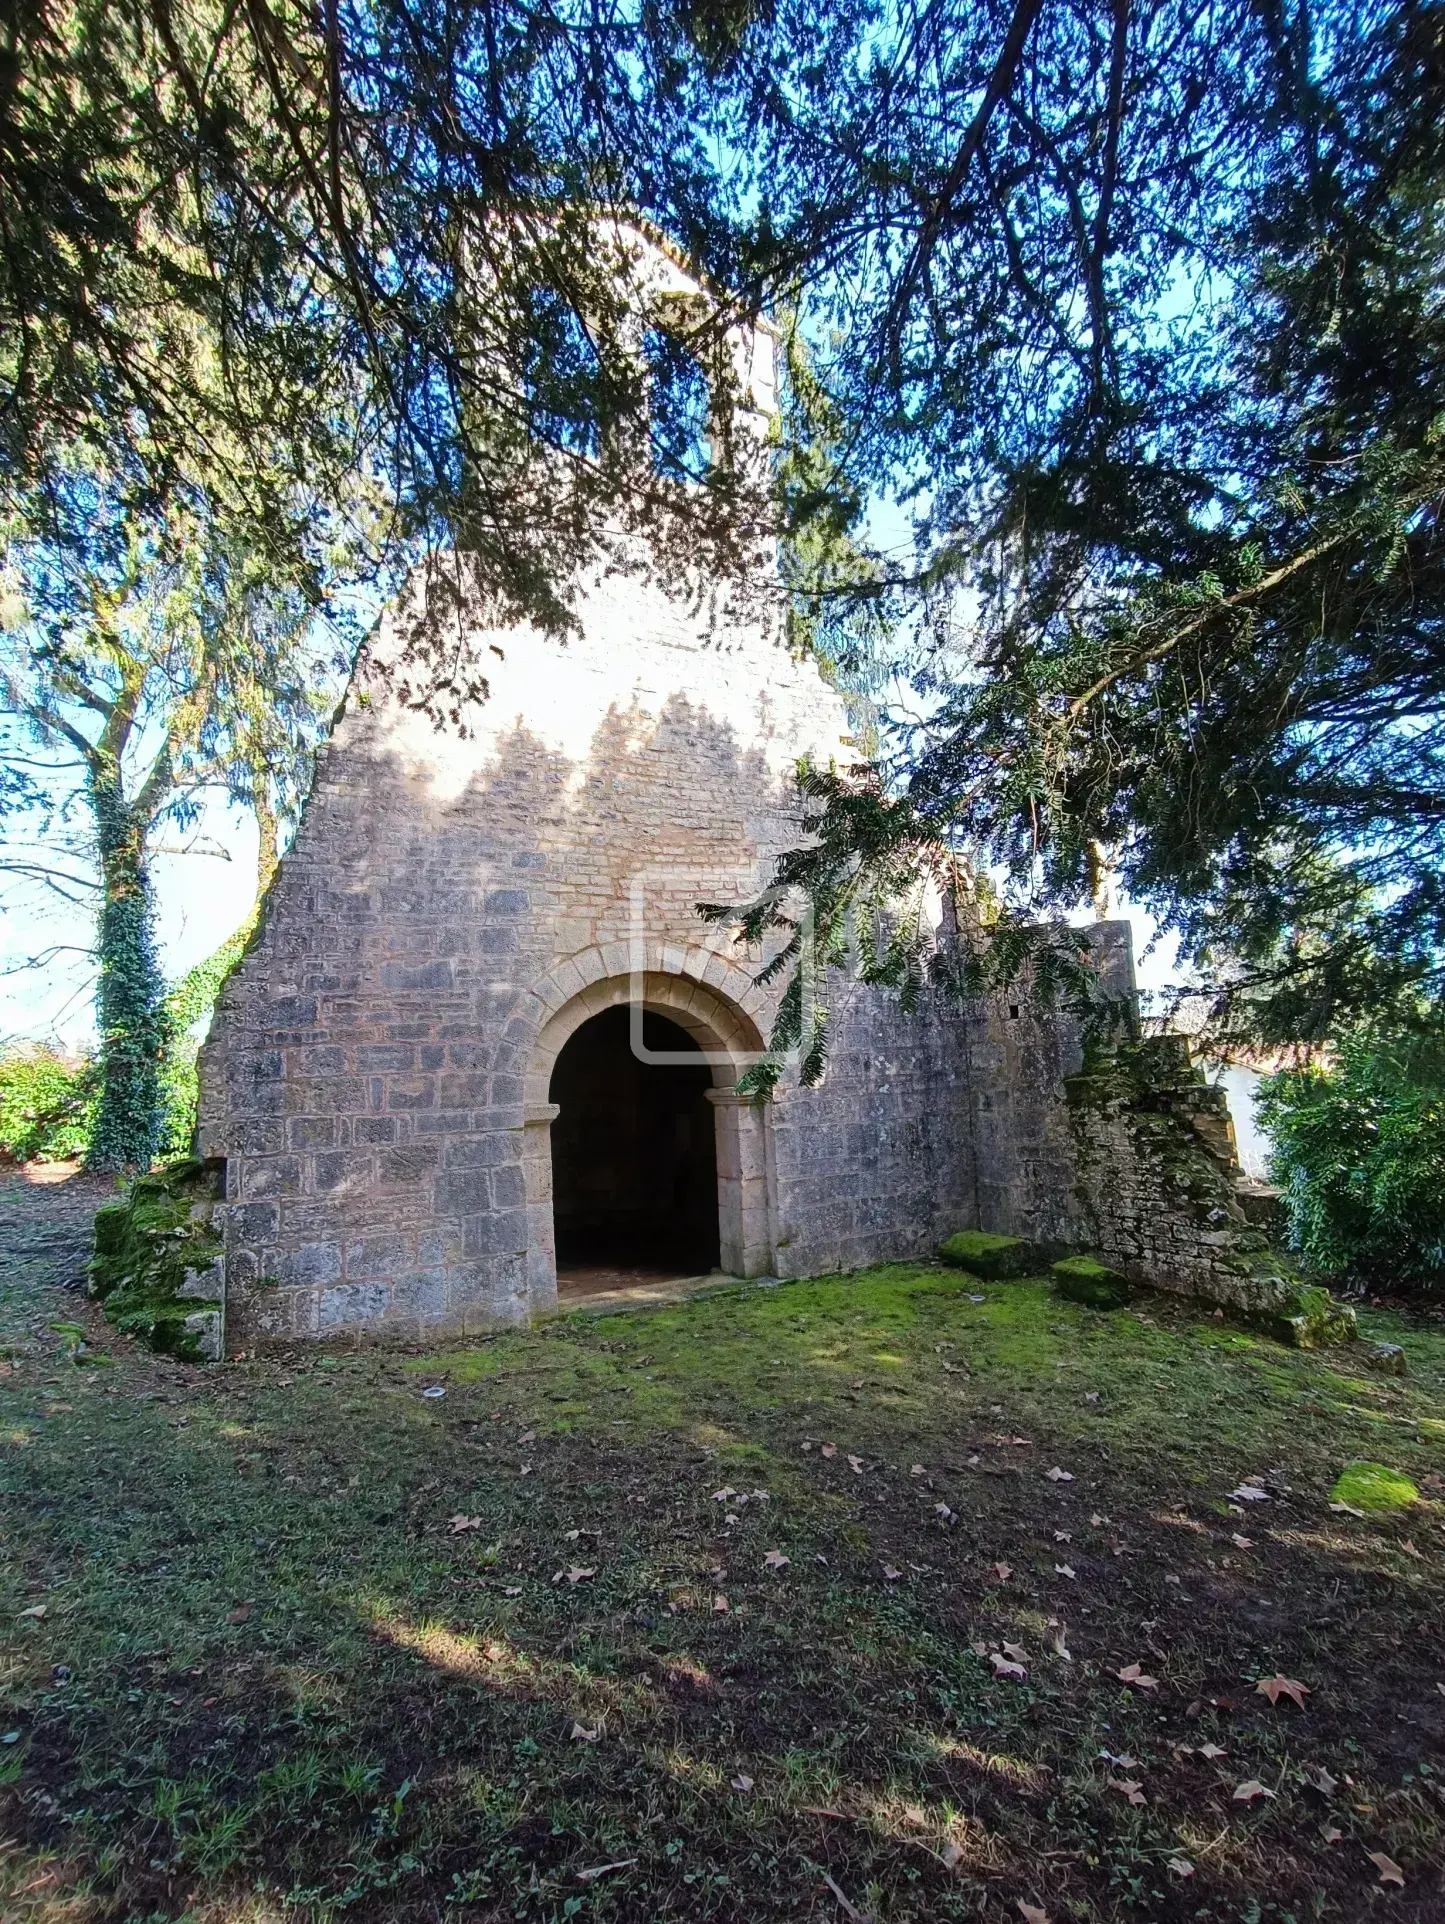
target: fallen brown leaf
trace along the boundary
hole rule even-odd
[[[254,1611],[254,1600],[246,1600],[235,1606],[229,1615],[228,1621],[234,1625],[244,1624]]]
[[[740,1773],[731,1780],[731,1789],[743,1793],[750,1792],[754,1787],[754,1780],[749,1776]]]
[[[1403,1887],[1406,1881],[1402,1868],[1384,1852],[1366,1852],[1368,1859],[1376,1866],[1381,1884],[1392,1884]]]
[[[1250,1803],[1261,1797],[1274,1798],[1276,1793],[1256,1779],[1249,1779],[1237,1785],[1232,1794],[1232,1801]]]
[[[1109,1786],[1125,1795],[1132,1806],[1143,1806],[1146,1802],[1141,1782],[1133,1779],[1119,1779],[1109,1778]]]
[[[1115,1673],[1119,1680],[1132,1687],[1143,1690],[1150,1690],[1158,1687],[1158,1680],[1144,1673],[1137,1662],[1122,1667]]]
[[[777,1570],[787,1567],[791,1560],[777,1549],[770,1549],[765,1554],[764,1563],[767,1568]]]
[[[990,1661],[997,1677],[1005,1678],[1024,1679],[1027,1674],[1025,1667],[1020,1663],[1011,1660],[999,1653],[990,1653]]]
[[[1299,1706],[1304,1708],[1304,1697],[1310,1693],[1310,1688],[1299,1682],[1278,1674],[1272,1677],[1260,1679],[1255,1686],[1256,1694],[1265,1694],[1272,1706],[1277,1704],[1281,1696],[1287,1696]]]
[[[597,1741],[600,1735],[600,1726],[589,1729],[582,1726],[579,1722],[574,1720],[569,1735],[570,1741],[591,1743]]]
[[[1027,1924],[1053,1924],[1050,1916],[1046,1911],[1019,1898],[1016,1906]]]

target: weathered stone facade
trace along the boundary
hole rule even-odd
[[[798,837],[797,760],[846,761],[853,752],[844,705],[816,668],[783,645],[764,555],[754,595],[673,593],[649,571],[595,575],[578,598],[579,631],[565,640],[489,621],[479,601],[465,601],[456,647],[485,670],[489,696],[458,725],[440,725],[405,698],[393,668],[417,608],[387,617],[354,681],[251,947],[225,988],[201,1062],[200,1154],[224,1162],[225,1293],[229,1348],[346,1335],[437,1337],[545,1313],[557,1303],[552,1187],[553,1072],[563,1046],[592,1016],[626,1003],[671,1019],[704,1051],[712,1080],[720,1267],[735,1276],[801,1276],[930,1252],[945,1234],[973,1225],[1124,1254],[1111,1196],[1063,1090],[1081,1064],[1077,1033],[1005,1000],[963,1013],[937,995],[906,1016],[888,995],[836,980],[827,1075],[815,1089],[786,1079],[777,1101],[760,1109],[736,1094],[737,1080],[769,1036],[780,989],[757,985],[757,963],[697,917],[698,902],[746,900]],[[744,403],[764,425],[772,397],[771,342],[761,334],[738,348]],[[1196,1217],[1162,1193],[1156,1209],[1191,1226],[1137,1254],[1136,1271],[1159,1256],[1195,1278]],[[1127,927],[1098,931],[1102,966],[1117,994],[1133,987]]]

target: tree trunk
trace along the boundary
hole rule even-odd
[[[103,893],[98,932],[100,964],[97,1011],[100,1046],[101,1093],[87,1164],[93,1170],[145,1171],[154,1159],[161,1136],[160,1066],[168,1031],[164,983],[155,953],[151,890],[145,855],[145,826],[126,806],[117,774],[92,774],[90,788],[96,823]]]

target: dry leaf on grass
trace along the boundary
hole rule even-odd
[[[1331,1512],[1337,1514],[1343,1514],[1362,1519],[1364,1516],[1364,1512],[1349,1504],[1341,1501],[1331,1501],[1328,1506]]]
[[[946,1839],[938,1852],[939,1858],[945,1869],[952,1871],[956,1870],[965,1858],[965,1850],[955,1839]]]
[[[1056,1574],[1068,1579],[1076,1579],[1076,1573],[1072,1566],[1065,1564],[1055,1564],[1054,1569]]]
[[[1225,1749],[1211,1741],[1199,1746],[1199,1755],[1211,1761],[1226,1754]]]
[[[1171,1857],[1167,1862],[1167,1867],[1170,1872],[1182,1878],[1187,1878],[1195,1875],[1195,1867],[1191,1861],[1181,1856]]]
[[[1151,1690],[1158,1687],[1158,1680],[1144,1673],[1140,1665],[1136,1662],[1122,1667],[1115,1673],[1119,1680],[1132,1687],[1142,1690]]]
[[[743,1793],[750,1792],[754,1787],[754,1779],[749,1776],[740,1773],[731,1780],[731,1789]]]
[[[891,1582],[899,1580],[903,1574],[902,1570],[884,1562],[881,1567],[885,1581]]]
[[[763,1560],[766,1567],[773,1570],[779,1570],[788,1566],[790,1562],[789,1558],[777,1549],[771,1549],[766,1552]]]
[[[480,1529],[482,1520],[480,1516],[470,1517],[462,1513],[457,1513],[448,1519],[452,1535]]]
[[[1369,1861],[1377,1868],[1380,1884],[1392,1884],[1403,1887],[1406,1881],[1402,1868],[1384,1852],[1366,1852]]]
[[[589,1729],[582,1726],[579,1722],[574,1720],[569,1735],[569,1741],[591,1743],[597,1741],[600,1736],[600,1726]]]
[[[820,1453],[824,1458],[832,1459],[838,1455],[836,1444],[826,1443],[822,1447]]]
[[[48,1605],[41,1603],[29,1607],[16,1613],[19,1619],[41,1620],[47,1615]]]
[[[724,1615],[729,1613],[730,1607],[728,1599],[725,1595],[719,1594],[714,1596],[712,1608],[715,1614]]]
[[[1019,1899],[1016,1906],[1023,1918],[1026,1924],[1052,1924],[1052,1920],[1049,1914],[1042,1908],[1028,1903],[1024,1899]]]
[[[997,1562],[992,1566],[997,1577],[1002,1581],[1007,1581],[1012,1573],[1012,1567],[1004,1562]]]
[[[1060,1529],[1055,1529],[1053,1533],[1053,1538],[1056,1543],[1069,1543],[1072,1539],[1072,1532]]]
[[[576,1874],[579,1882],[589,1883],[609,1872],[636,1864],[637,1858],[623,1860],[619,1860],[581,1870]]]
[[[1276,1793],[1256,1779],[1249,1779],[1237,1785],[1232,1794],[1232,1801],[1250,1803],[1261,1797],[1273,1799]]]
[[[1325,1844],[1332,1844],[1340,1840],[1343,1835],[1341,1829],[1332,1824],[1325,1824],[1320,1826],[1320,1835]]]
[[[234,1625],[244,1624],[250,1617],[255,1607],[253,1600],[246,1600],[235,1606],[229,1615],[228,1621]]]
[[[1254,1547],[1254,1540],[1246,1537],[1238,1532],[1233,1532],[1230,1541],[1237,1547],[1243,1550]]]
[[[1053,1482],[1071,1481],[1075,1479],[1073,1474],[1055,1465],[1045,1473],[1046,1480]]]
[[[1326,1796],[1332,1795],[1337,1788],[1337,1781],[1324,1766],[1314,1766],[1305,1771],[1306,1782]]]
[[[1025,1679],[1027,1672],[1023,1665],[996,1652],[989,1655],[996,1677],[1002,1678]]]
[[[597,1572],[595,1567],[586,1567],[572,1566],[567,1569],[566,1576],[569,1585],[574,1585],[594,1578]]]
[[[1147,1803],[1140,1780],[1110,1778],[1108,1782],[1110,1787],[1124,1794],[1132,1806],[1141,1806]]]
[[[1305,1696],[1311,1693],[1309,1687],[1293,1679],[1278,1674],[1272,1677],[1260,1679],[1255,1686],[1256,1693],[1267,1697],[1272,1706],[1277,1705],[1281,1696],[1287,1696],[1303,1709]]]
[[[725,1502],[735,1497],[737,1493],[732,1486],[725,1486],[712,1493],[712,1500],[716,1502]]]
[[[508,1597],[516,1597],[524,1594],[521,1586],[509,1586],[504,1589],[504,1595]]]
[[[1028,1657],[1027,1649],[1015,1642],[1004,1641],[1001,1647],[1006,1656],[1017,1662],[1026,1662]]]
[[[1242,1502],[1269,1502],[1268,1492],[1256,1485],[1245,1482],[1228,1493],[1229,1498]]]
[[[864,1466],[862,1459],[855,1455],[849,1455],[847,1459],[851,1469],[855,1475],[862,1475]]]

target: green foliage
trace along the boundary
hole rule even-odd
[[[50,1048],[35,1045],[13,1047],[0,1056],[0,1151],[19,1162],[68,1160],[84,1155],[89,1145],[97,1094],[97,1077],[93,1063],[69,1059]]]
[[[89,1267],[90,1293],[103,1304],[107,1317],[118,1329],[157,1350],[197,1362],[203,1354],[195,1332],[187,1328],[188,1319],[216,1305],[192,1277],[204,1276],[221,1252],[221,1240],[211,1224],[211,1207],[219,1198],[215,1171],[196,1161],[183,1161],[134,1181],[124,1199],[102,1206],[94,1218],[94,1255]]]
[[[243,954],[255,923],[255,915],[210,956],[190,970],[171,992],[165,1003],[170,1036],[160,1070],[160,1091],[163,1115],[161,1155],[179,1158],[192,1154],[198,1107],[198,1055],[222,985]]]
[[[1291,1243],[1307,1267],[1325,1276],[1390,1289],[1415,1289],[1431,1296],[1445,1296],[1445,1047],[1434,1033],[1366,1030],[1348,1036],[1331,1067],[1312,1066],[1282,1071],[1264,1082],[1259,1117],[1272,1140],[1272,1169],[1288,1208]]]

